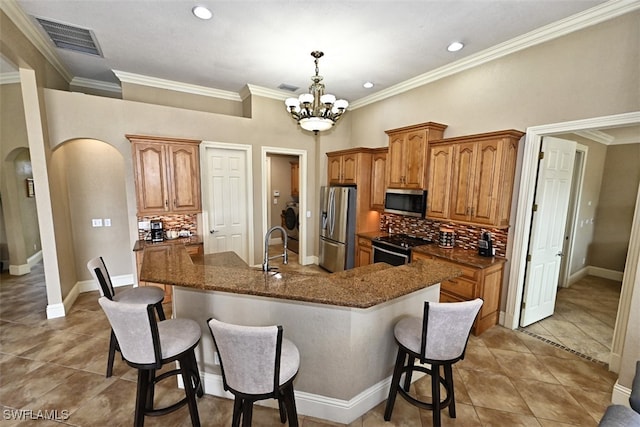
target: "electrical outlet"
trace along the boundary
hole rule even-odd
[[[105,218],[104,221],[104,226],[107,227],[111,227],[111,219],[109,218]]]
[[[92,227],[101,227],[103,226],[102,219],[92,219]]]

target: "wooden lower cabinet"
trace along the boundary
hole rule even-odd
[[[357,237],[356,267],[368,265],[373,262],[372,243],[370,239],[361,237]]]
[[[499,317],[501,290],[504,263],[497,263],[485,268],[474,267],[433,256],[414,252],[412,255],[413,259],[436,259],[441,262],[451,264],[463,271],[462,276],[441,282],[440,302],[458,302],[481,298],[484,302],[472,329],[473,334],[477,336],[498,323]]]
[[[172,285],[150,282],[140,280],[140,274],[143,257],[146,250],[146,257],[160,258],[160,261],[155,261],[169,266],[170,245],[159,245],[157,246],[136,251],[136,263],[138,279],[138,286],[155,286],[164,290],[165,296],[163,303],[168,303],[172,302]],[[203,244],[193,244],[184,246],[190,256],[202,255],[203,251]]]

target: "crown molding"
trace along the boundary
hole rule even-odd
[[[163,79],[117,70],[112,70],[121,82],[129,83],[181,92],[193,94],[224,99],[234,101],[243,101],[238,93],[211,88],[197,85],[189,84]]]
[[[114,83],[110,83],[102,81],[84,78],[79,77],[75,77],[70,81],[70,86],[77,87],[82,87],[99,90],[112,92],[121,93],[121,89],[120,85]]]
[[[250,84],[247,84],[240,93],[243,100],[250,95],[254,95],[273,99],[283,101],[290,97],[295,96],[289,92],[285,92],[278,90],[272,89]]]
[[[545,26],[447,65],[392,86],[351,103],[350,109],[356,109],[385,99],[449,76],[483,64],[519,51],[551,40],[622,15],[640,9],[640,0],[612,0],[587,10]]]
[[[12,72],[0,73],[0,85],[9,84],[13,84],[20,83],[20,76],[19,72],[15,71],[17,72]]]
[[[31,20],[18,5],[15,0],[2,0],[0,3],[0,8],[11,20],[25,36],[37,49],[45,58],[61,75],[68,83],[74,78],[67,68],[59,59],[54,47],[51,44],[37,29]]]
[[[590,140],[606,145],[610,145],[614,142],[615,138],[607,133],[597,130],[587,130],[575,132],[577,135]]]

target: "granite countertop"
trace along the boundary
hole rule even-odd
[[[442,248],[435,244],[431,244],[414,247],[413,246],[412,251],[433,256],[477,268],[486,268],[496,264],[506,262],[506,259],[501,257],[483,257],[478,255],[475,251],[459,248]]]
[[[506,262],[506,259],[502,257],[483,257],[478,255],[475,251],[459,248],[441,248],[435,243],[431,244],[413,247],[412,251],[440,258],[477,268],[486,268],[496,264]],[[358,233],[358,236],[363,238],[372,239],[389,235],[389,233],[381,231],[366,232]]]
[[[189,237],[181,237],[174,239],[166,239],[160,242],[153,242],[149,240],[139,240],[134,244],[133,251],[138,251],[142,250],[146,247],[150,247],[168,245],[196,245],[204,243],[200,236],[191,236]]]
[[[378,263],[332,274],[288,270],[285,265],[277,272],[264,273],[258,268],[250,267],[232,251],[191,258],[183,245],[152,245],[144,247],[144,254],[140,275],[141,280],[195,289],[225,292],[365,309],[386,302],[462,274],[461,270],[448,264],[432,260],[422,260],[406,265],[396,267],[383,263]]]

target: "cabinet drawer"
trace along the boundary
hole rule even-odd
[[[441,258],[435,257],[434,259],[440,262],[442,262],[459,269],[462,270],[462,277],[475,281],[477,280],[478,276],[479,269],[475,268],[462,264],[455,263],[446,261]]]
[[[372,244],[371,240],[366,238],[360,237],[358,237],[358,246],[362,246],[371,247],[372,245]]]
[[[185,248],[187,252],[190,256],[193,255],[197,255],[201,253],[201,251],[202,245],[185,245]]]
[[[459,302],[464,301],[464,300],[456,296],[444,292],[440,292],[440,301],[441,303],[454,302]]]
[[[468,299],[473,299],[474,295],[475,287],[476,283],[466,280],[462,278],[456,278],[441,282],[441,289],[448,292],[455,294]]]

